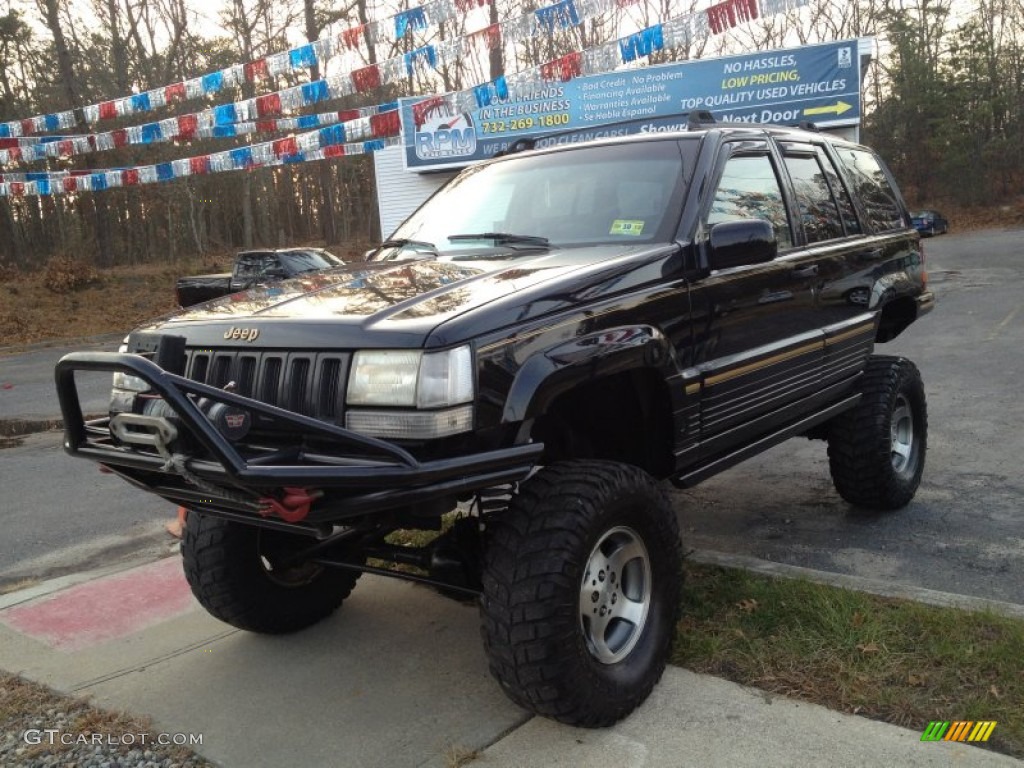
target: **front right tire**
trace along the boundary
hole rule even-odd
[[[347,569],[329,568],[306,562],[283,565],[290,555],[309,545],[310,539],[301,535],[247,525],[217,517],[193,509],[188,512],[182,547],[185,576],[195,597],[211,615],[238,628],[261,633],[278,634],[293,632],[309,626],[331,615],[350,594],[361,573]]]

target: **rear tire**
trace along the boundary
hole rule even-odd
[[[331,615],[350,594],[361,573],[339,568],[326,568],[309,563],[300,563],[287,568],[273,569],[273,563],[310,544],[308,537],[239,523],[208,515],[194,509],[189,511],[182,546],[185,575],[196,598],[211,615],[238,628],[261,633],[282,634],[303,629]]]
[[[645,700],[663,673],[679,617],[682,555],[676,516],[663,492],[646,472],[633,466],[605,461],[574,461],[545,467],[521,486],[507,510],[487,521],[481,606],[482,634],[492,673],[512,700],[531,711],[575,726],[606,727],[620,720]]]
[[[907,505],[915,494],[922,476],[927,448],[927,411],[922,379],[916,366],[906,358],[876,356],[869,359],[861,381],[862,399],[857,406],[832,420],[829,425],[828,452],[832,480],[839,494],[851,504],[872,509],[893,510]]]

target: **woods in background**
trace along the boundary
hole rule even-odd
[[[1021,194],[1024,124],[1024,2],[1020,0],[858,0],[812,0],[807,8],[750,22],[725,34],[652,56],[653,63],[869,36],[879,39],[880,55],[865,80],[863,139],[884,154],[912,203],[991,204]],[[76,194],[0,199],[0,263],[33,270],[58,254],[90,261],[100,267],[197,255],[243,247],[309,243],[364,243],[379,237],[370,155],[189,178],[168,183]],[[296,31],[313,41],[333,24],[353,27],[411,7],[400,0],[356,0],[335,6],[319,0],[226,0],[216,12],[189,0],[9,0],[0,9],[0,122],[76,107],[186,79],[294,47]],[[381,87],[374,93],[316,105],[319,112],[383,103],[401,96],[460,89],[615,37],[625,18],[640,26],[655,24],[701,3],[658,0],[624,7],[526,46],[493,50],[487,61],[468,59],[442,69],[431,82],[415,72],[403,83]],[[11,170],[110,168],[158,163],[193,154],[241,146],[242,139],[214,139],[178,144],[135,145],[69,159],[40,161]],[[410,35],[385,41],[367,34],[359,48],[368,65],[408,52],[425,41]],[[498,0],[483,12],[491,23],[520,16],[542,5],[534,0]],[[261,90],[277,90],[324,76],[315,68],[300,74],[279,75],[261,83]],[[466,14],[458,14],[431,32],[437,42],[469,32]],[[188,111],[254,95],[249,83],[240,92],[220,94],[216,102],[189,101]],[[104,129],[139,124],[140,118],[106,122]],[[167,108],[144,120],[155,120],[175,114]],[[75,132],[95,130],[83,122]]]

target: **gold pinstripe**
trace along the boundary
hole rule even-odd
[[[830,345],[870,332],[874,332],[874,322],[860,326],[828,338],[825,341],[826,345]]]
[[[824,347],[824,341],[819,341],[777,354],[759,361],[735,368],[705,379],[705,385],[710,386],[756,371],[787,360],[814,352],[820,352]]]

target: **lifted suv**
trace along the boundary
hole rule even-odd
[[[127,480],[190,509],[183,546],[185,573],[198,600],[216,617],[250,631],[280,633],[304,628],[337,610],[364,571],[429,583],[448,595],[479,597],[484,642],[493,674],[513,701],[537,713],[586,727],[612,724],[641,704],[663,672],[678,617],[682,554],[676,515],[657,481],[689,486],[794,435],[827,439],[832,477],[841,496],[854,505],[891,510],[908,504],[920,483],[926,449],[926,404],[920,374],[906,358],[872,356],[874,344],[892,339],[932,306],[918,237],[891,176],[872,150],[814,132],[768,127],[716,126],[523,152],[469,168],[419,209],[367,262],[237,295],[160,320],[131,335],[122,353],[73,353],[57,365],[68,452],[99,462]],[[110,417],[84,424],[73,377],[80,370],[115,371]],[[425,547],[403,546],[390,535],[401,528],[438,532]]]

